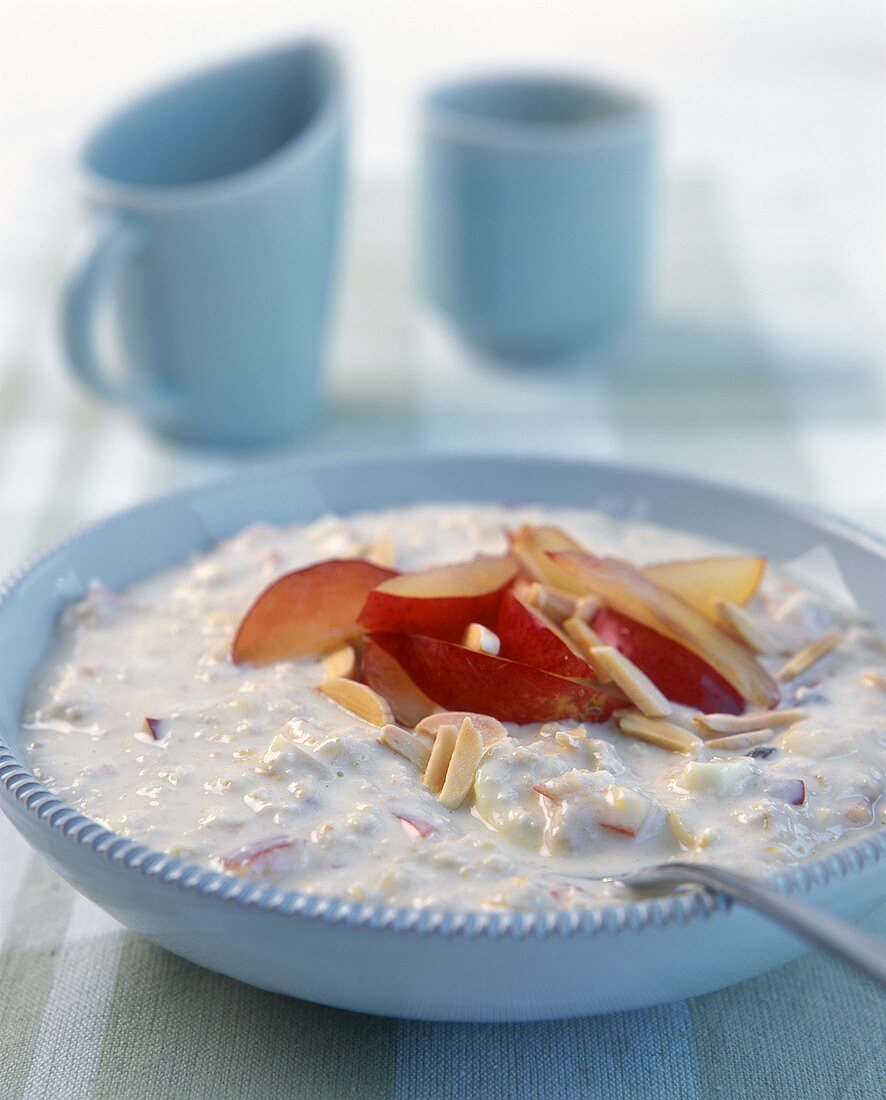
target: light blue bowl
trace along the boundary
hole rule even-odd
[[[823,543],[833,551],[859,603],[886,627],[886,544],[838,521],[755,494],[674,476],[592,463],[467,456],[458,458],[402,457],[323,467],[279,469],[152,502],[115,517],[58,546],[9,580],[0,597],[0,805],[20,832],[64,878],[126,925],[176,954],[250,984],[331,1005],[382,1014],[430,1019],[501,1020],[560,1017],[625,1009],[702,994],[761,973],[803,953],[799,941],[752,912],[705,894],[685,894],[585,911],[505,913],[402,909],[284,891],[191,865],[117,836],[59,801],[24,765],[17,722],[27,681],[50,641],[57,613],[96,577],[114,589],[175,562],[252,522],[290,523],[313,520],[321,514],[428,501],[534,500],[548,504],[600,507],[616,515],[648,519],[755,548],[781,560]],[[886,898],[886,831],[882,830],[836,852],[777,876],[777,883],[844,917],[858,920]]]

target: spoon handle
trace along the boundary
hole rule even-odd
[[[631,877],[631,884],[642,885],[665,882],[678,883],[692,882],[728,895],[775,920],[824,951],[838,958],[886,989],[886,941],[869,934],[849,923],[798,900],[771,887],[718,867],[676,862],[657,867]]]

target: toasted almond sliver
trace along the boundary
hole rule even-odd
[[[694,754],[699,751],[703,743],[700,738],[676,725],[658,718],[652,718],[645,715],[622,711],[618,713],[619,728],[622,733],[672,751]]]
[[[451,810],[457,809],[464,801],[473,786],[478,766],[483,753],[483,744],[481,736],[471,719],[466,717],[458,733],[443,786],[438,796],[438,801],[445,807]]]
[[[457,726],[451,725],[442,725],[437,730],[434,742],[423,778],[423,784],[429,790],[436,793],[442,790],[456,741],[458,732]]]
[[[390,706],[384,698],[367,686],[355,681],[339,677],[334,677],[319,684],[316,690],[325,695],[344,709],[371,724],[380,727],[395,722]]]
[[[590,658],[593,667],[598,673],[602,672],[609,676],[639,710],[648,717],[665,717],[671,713],[671,704],[655,685],[630,659],[613,647],[603,645],[591,647]]]
[[[742,749],[765,743],[775,737],[775,731],[771,728],[764,728],[712,739],[705,743],[706,747],[712,749],[720,751],[728,751]]]
[[[419,735],[395,725],[390,724],[382,727],[378,738],[379,742],[412,763],[423,773],[428,765],[433,745],[433,741],[427,735]]]
[[[715,604],[720,624],[755,652],[762,654],[782,654],[786,652],[784,645],[761,623],[743,607],[728,600],[718,599]]]
[[[465,718],[470,718],[480,733],[485,746],[489,746],[509,736],[507,729],[499,720],[489,715],[472,712],[450,712],[442,711],[428,716],[420,721],[416,727],[416,732],[420,734],[436,735],[441,726],[451,725],[459,730]]]
[[[841,639],[841,633],[837,630],[831,630],[818,639],[806,645],[791,657],[776,673],[776,679],[782,682],[790,681],[806,672],[813,664],[836,648]]]
[[[675,837],[682,846],[692,850],[704,849],[716,838],[716,834],[710,829],[704,829],[699,834],[690,829],[675,810],[669,809],[667,813],[668,822]]]
[[[324,659],[324,668],[328,678],[345,678],[350,679],[354,677],[356,670],[356,653],[353,647],[349,645],[344,645],[328,654]]]
[[[576,599],[568,593],[534,582],[529,587],[527,594],[528,602],[538,610],[558,624],[575,614]]]
[[[584,619],[574,616],[563,622],[562,628],[573,644],[579,655],[589,663],[593,663],[592,650],[596,647],[604,645],[602,639]],[[594,670],[601,683],[611,682],[613,678],[605,668],[595,666]]]
[[[782,727],[790,725],[804,718],[806,712],[798,707],[789,709],[768,711],[753,711],[738,715],[724,714],[706,714],[695,717],[693,721],[703,736],[707,736],[711,733],[729,734],[750,732],[762,729]]]
[[[501,644],[498,635],[490,629],[479,623],[471,623],[466,630],[462,642],[463,647],[493,656],[499,655]]]
[[[596,596],[590,595],[586,595],[577,599],[573,617],[588,623],[592,621],[601,608],[601,602]]]
[[[389,534],[383,532],[375,539],[366,556],[368,561],[383,568],[391,569],[395,567],[396,561],[396,548]]]

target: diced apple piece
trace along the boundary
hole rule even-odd
[[[378,632],[420,634],[452,641],[460,640],[471,622],[492,625],[503,593],[516,576],[517,564],[513,557],[479,555],[472,560],[394,577],[375,588],[368,595],[357,620],[367,633]]]
[[[765,572],[767,562],[764,557],[748,556],[713,556],[702,558],[661,562],[644,567],[641,572],[657,585],[667,589],[692,606],[712,622],[717,622],[716,601],[722,599],[742,606],[756,594]]]
[[[580,721],[602,721],[617,704],[614,699],[590,683],[558,676],[514,661],[475,652],[453,643],[429,637],[387,633],[371,635],[371,639],[398,662],[420,689],[448,709],[481,712],[499,719],[523,724],[564,719]]]
[[[451,725],[459,730],[465,718],[470,718],[475,726],[479,730],[485,746],[492,745],[509,736],[508,732],[504,725],[498,720],[489,715],[472,712],[439,711],[421,720],[416,727],[416,732],[426,734],[435,737],[441,726]]]
[[[705,661],[687,648],[658,632],[608,608],[603,608],[593,620],[593,629],[604,643],[617,649],[632,661],[658,688],[670,701],[706,712],[737,714],[743,709],[743,698],[726,680]]]
[[[806,800],[806,786],[804,781],[800,779],[789,779],[772,783],[767,790],[769,797],[778,800],[782,800],[788,804],[796,806],[803,805]]]
[[[328,652],[358,637],[360,632],[356,620],[369,592],[378,584],[397,574],[361,559],[345,559],[321,562],[278,578],[258,598],[246,614],[237,631],[232,648],[232,659],[236,664],[245,663],[260,665]]]
[[[394,716],[386,700],[369,686],[355,681],[341,678],[333,678],[323,682],[315,689],[346,710],[370,724],[379,727],[394,723]]]
[[[753,762],[746,758],[721,761],[694,761],[688,764],[681,776],[679,783],[688,790],[701,794],[717,796],[735,795],[740,793],[755,773]]]
[[[164,736],[165,728],[165,722],[163,719],[147,717],[144,720],[145,731],[155,740],[159,740]]]
[[[495,629],[501,643],[500,656],[562,676],[582,678],[592,678],[594,674],[589,666],[575,651],[567,640],[554,625],[529,604],[522,594],[512,589],[503,596],[499,609]]]
[[[406,832],[413,837],[424,839],[438,831],[437,828],[430,823],[413,815],[404,813],[399,811],[392,811],[394,816],[398,819]]]
[[[682,645],[711,666],[745,699],[758,706],[769,707],[777,702],[779,694],[776,684],[745,647],[731,638],[691,606],[668,590],[658,586],[626,562],[611,558],[599,558],[586,553],[568,551],[553,553],[552,558],[586,592],[598,596],[612,609]]]
[[[223,870],[237,874],[246,874],[266,876],[287,872],[295,868],[300,862],[304,852],[305,842],[286,835],[279,835],[266,838],[220,857],[219,861]]]
[[[369,686],[386,700],[396,720],[410,727],[415,727],[426,717],[439,709],[439,705],[421,691],[398,662],[387,652],[376,644],[370,641],[364,651],[362,661],[362,677]]]

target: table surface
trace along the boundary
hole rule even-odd
[[[862,138],[847,124],[843,159],[812,167],[815,134],[777,156],[757,148],[753,166],[732,146],[685,142],[666,169],[653,295],[644,321],[612,352],[567,370],[519,370],[481,359],[413,301],[410,273],[411,205],[403,159],[396,151],[360,160],[326,415],[314,432],[273,457],[305,458],[412,449],[506,451],[608,458],[713,476],[817,503],[886,535],[886,361],[871,301],[876,293],[872,240],[881,211],[871,196],[869,172],[858,171],[851,203],[840,197],[848,163],[858,170]],[[200,970],[124,931],[33,857],[5,821],[0,821],[0,1089],[2,1097],[628,1097],[871,1097],[883,1095],[883,1001],[872,989],[818,954],[728,991],[688,1002],[609,1017],[529,1025],[441,1025],[370,1019],[268,995]],[[8,215],[0,256],[0,566],[5,570],[75,526],[150,495],[250,466],[259,459],[190,453],[156,442],[122,414],[92,402],[68,381],[55,344],[52,310],[76,228],[60,120],[23,135],[0,120],[0,133],[19,154],[0,197]],[[871,109],[883,101],[883,66],[871,64],[866,83],[853,71],[814,70],[806,41],[806,68],[796,60],[792,93],[811,96],[825,121],[835,87],[849,104]],[[70,30],[70,9],[45,3],[37,16],[19,5],[18,54],[6,48],[6,75],[20,73],[47,23]],[[126,21],[108,6],[106,36],[168,27],[145,5]],[[787,60],[780,53],[755,95],[785,87]],[[189,0],[185,40],[195,42],[205,5]],[[827,5],[834,35],[846,29],[837,17],[858,4]],[[378,87],[370,98],[377,134],[385,98]],[[332,4],[335,19],[358,18],[354,5]],[[222,4],[222,26],[238,24]],[[869,925],[886,932],[883,911]]]

